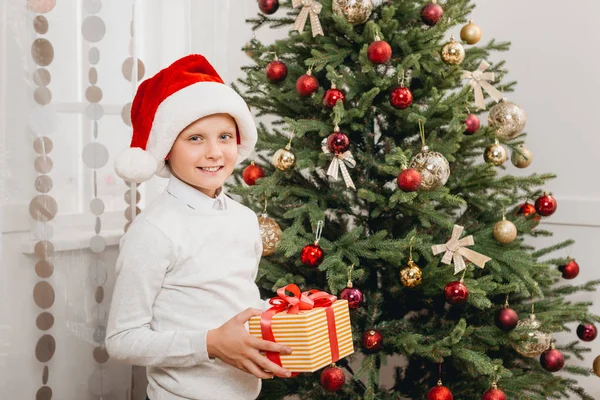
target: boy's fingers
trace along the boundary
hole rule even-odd
[[[292,349],[288,346],[283,345],[268,341],[259,339],[257,339],[252,341],[253,347],[259,350],[272,352],[276,352],[281,354],[286,355],[292,354]]]
[[[243,363],[244,368],[251,374],[261,379],[271,379],[273,375],[272,373],[265,371],[251,360],[245,360]]]
[[[254,316],[258,316],[262,314],[261,310],[250,307],[237,315],[236,318],[240,321],[244,323],[247,322],[250,318]]]
[[[276,376],[284,378],[287,378],[291,376],[291,372],[284,368],[276,364],[265,357],[257,353],[253,358],[254,363],[264,370],[270,371]]]

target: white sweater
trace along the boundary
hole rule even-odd
[[[260,379],[230,366],[217,359],[208,359],[206,337],[208,330],[217,328],[235,315],[249,307],[264,308],[255,282],[262,249],[262,243],[256,215],[252,210],[225,196],[222,190],[215,200],[172,176],[166,190],[158,199],[137,217],[121,240],[116,269],[117,274],[107,328],[106,343],[108,352],[112,358],[136,365],[146,366],[149,384],[147,391],[150,400],[232,400],[255,399],[260,392],[261,384]]]

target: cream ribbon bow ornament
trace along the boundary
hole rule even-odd
[[[346,164],[351,168],[355,168],[356,162],[353,156],[349,150],[342,153],[335,153],[327,171],[327,175],[331,177],[335,180],[337,180],[339,176],[338,171],[341,171],[346,187],[350,187],[356,189],[351,178],[348,170]],[[324,138],[321,144],[322,151],[326,154],[333,154],[329,148],[327,142],[327,138]]]
[[[310,16],[313,37],[320,35],[325,36],[319,19],[319,15],[322,9],[322,5],[314,0],[292,0],[292,4],[294,8],[302,7],[302,8],[294,23],[293,30],[296,30],[301,33],[303,32],[308,16]]]
[[[464,79],[470,79],[469,84],[473,87],[475,100],[475,103],[479,109],[486,109],[483,94],[483,89],[497,102],[502,99],[502,93],[492,86],[489,82],[495,80],[495,74],[492,72],[484,72],[491,65],[485,61],[482,61],[479,66],[475,71],[463,71],[461,78]]]
[[[445,252],[441,262],[450,265],[454,261],[454,275],[466,269],[465,261],[463,257],[465,257],[471,262],[481,268],[484,268],[486,262],[491,260],[491,258],[467,248],[467,246],[471,246],[474,245],[474,240],[472,235],[459,239],[465,227],[454,225],[451,238],[447,243],[432,246],[432,250],[434,255]]]

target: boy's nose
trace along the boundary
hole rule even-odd
[[[209,143],[207,147],[206,153],[206,157],[209,158],[214,159],[218,159],[222,155],[222,151],[217,143]]]

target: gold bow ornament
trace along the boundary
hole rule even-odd
[[[485,61],[482,61],[479,66],[475,71],[463,71],[461,78],[464,79],[470,79],[469,83],[472,87],[474,92],[475,103],[479,109],[486,109],[483,94],[483,88],[488,94],[492,98],[498,103],[502,98],[502,93],[495,88],[489,83],[495,79],[495,74],[492,72],[484,72],[491,65]]]
[[[319,15],[322,9],[322,5],[314,0],[292,0],[292,4],[294,8],[302,7],[299,14],[296,19],[294,24],[293,29],[301,33],[303,32],[308,16],[310,16],[313,37],[320,35],[325,36],[319,19]]]
[[[353,183],[346,165],[351,168],[355,168],[356,162],[353,156],[349,150],[338,154],[334,154],[333,158],[331,162],[327,171],[327,175],[331,177],[335,180],[339,179],[338,171],[341,171],[346,187],[350,187],[356,189],[355,185]],[[321,144],[322,150],[325,154],[332,154],[331,150],[328,147],[327,142],[327,138],[324,138]]]
[[[465,261],[463,257],[467,258],[471,262],[481,268],[484,268],[486,262],[491,260],[491,258],[467,248],[467,246],[471,246],[474,245],[474,240],[472,235],[459,239],[464,229],[464,226],[454,225],[454,226],[450,240],[444,244],[440,244],[432,246],[433,255],[436,255],[445,252],[441,262],[448,265],[452,264],[452,260],[454,263],[454,275],[466,269]]]

